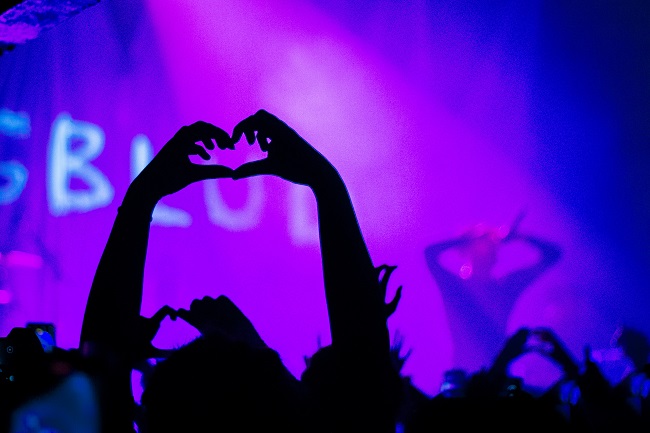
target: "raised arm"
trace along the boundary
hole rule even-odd
[[[524,234],[517,231],[514,231],[504,239],[504,242],[516,241],[520,241],[525,243],[537,250],[538,254],[537,260],[531,265],[518,269],[503,277],[504,286],[511,287],[518,287],[522,289],[528,286],[543,275],[549,269],[559,262],[562,256],[562,251],[560,247],[557,243],[543,239],[534,235]]]
[[[341,405],[341,412],[332,416],[348,418],[349,424],[339,426],[345,429],[359,428],[364,423],[374,431],[394,431],[395,426],[381,417],[387,414],[385,404],[387,396],[387,371],[390,367],[390,344],[386,321],[386,305],[378,281],[377,274],[364,241],[346,185],[338,172],[327,159],[281,120],[262,109],[235,126],[232,141],[236,142],[244,135],[250,145],[257,140],[262,150],[268,152],[265,159],[245,164],[235,170],[234,179],[266,174],[278,176],[291,182],[309,187],[316,196],[325,291],[333,348],[339,369],[339,376],[354,383],[341,398],[347,401]],[[370,404],[371,412],[364,413],[362,401]],[[373,419],[385,424],[372,425]]]
[[[224,166],[195,164],[190,161],[190,155],[198,155],[205,160],[211,159],[205,148],[214,149],[214,139],[220,148],[233,147],[229,135],[223,130],[204,122],[199,122],[181,128],[167,143],[130,185],[120,207],[94,277],[85,310],[80,339],[80,348],[102,358],[111,360],[112,366],[108,382],[112,389],[110,394],[118,400],[106,403],[114,406],[118,414],[129,409],[123,406],[131,395],[130,381],[131,367],[147,346],[148,341],[143,341],[143,336],[152,337],[140,314],[145,262],[152,212],[160,199],[202,179],[230,177],[232,170]]]
[[[428,269],[436,281],[443,283],[447,280],[458,280],[459,278],[458,274],[447,269],[442,263],[441,257],[444,252],[452,249],[465,247],[471,243],[474,238],[464,233],[463,235],[428,245],[425,249],[424,253]]]
[[[122,202],[95,274],[86,307],[80,340],[82,344],[90,342],[105,344],[111,347],[120,348],[133,336],[133,327],[140,316],[145,260],[152,212],[159,200],[165,196],[177,192],[193,182],[210,178],[230,177],[232,170],[224,166],[195,164],[190,161],[189,155],[198,155],[205,160],[211,159],[206,149],[214,149],[214,139],[221,148],[234,146],[226,132],[205,122],[197,122],[179,130],[130,185]]]
[[[265,159],[245,164],[235,170],[234,179],[264,174],[275,175],[294,183],[308,186],[314,192],[317,202],[320,241],[326,294],[333,343],[357,345],[371,335],[378,334],[381,346],[388,343],[388,336],[381,332],[385,327],[384,301],[377,287],[377,275],[361,233],[347,188],[338,172],[327,159],[281,120],[264,110],[260,111],[242,121],[234,128],[233,141],[237,142],[243,134],[250,145],[257,140],[262,150],[269,152]],[[359,318],[361,314],[371,321]]]

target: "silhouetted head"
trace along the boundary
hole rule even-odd
[[[324,431],[333,431],[336,421],[330,414],[345,414],[349,409],[354,407],[365,408],[370,400],[365,400],[369,392],[379,392],[376,386],[369,387],[359,381],[354,372],[349,370],[350,360],[340,359],[333,345],[327,345],[318,349],[312,356],[307,359],[307,365],[301,376],[301,381],[309,391],[317,408],[317,414]],[[402,366],[391,359],[384,367],[377,366],[367,362],[368,368],[380,368],[383,375],[386,388],[384,391],[390,396],[385,401],[383,407],[373,408],[378,417],[397,419],[404,396],[404,382],[399,370]]]
[[[650,342],[645,334],[639,330],[630,327],[618,326],[613,336],[611,342],[612,346],[620,348],[633,363],[636,369],[641,370],[648,362],[648,358],[650,354]]]
[[[141,400],[144,423],[141,431],[148,433],[168,431],[241,432],[264,431],[305,432],[309,417],[308,404],[300,383],[286,368],[276,352],[270,349],[255,348],[240,342],[235,342],[220,334],[212,334],[207,336],[202,336],[177,349],[164,360],[156,365],[144,388]]]

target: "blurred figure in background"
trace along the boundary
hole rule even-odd
[[[519,225],[524,216],[522,212],[508,229],[489,229],[480,224],[461,236],[429,245],[424,252],[428,268],[441,293],[446,312],[454,347],[452,367],[472,372],[490,364],[495,357],[498,349],[506,337],[507,322],[513,308],[523,291],[539,278],[561,259],[561,250],[558,244],[519,232]],[[519,240],[537,249],[538,257],[535,263],[515,270],[503,276],[495,276],[494,271],[499,259],[499,251],[504,244]],[[443,253],[452,249],[456,250],[466,257],[466,262],[458,269],[450,269],[444,264]]]
[[[621,351],[629,366],[624,373],[620,382],[614,385],[614,391],[622,399],[626,400],[640,418],[645,428],[650,428],[650,403],[649,399],[650,391],[650,366],[649,362],[650,350],[650,341],[645,333],[633,327],[623,325],[619,325],[611,339],[611,345]]]
[[[570,431],[569,418],[557,409],[554,398],[539,398],[527,390],[523,379],[512,375],[509,366],[520,357],[532,351],[539,351],[551,357],[552,350],[543,349],[541,344],[537,344],[542,331],[537,329],[532,330],[524,327],[519,329],[502,343],[493,362],[484,368],[468,373],[461,369],[452,369],[445,372],[445,381],[442,389],[425,404],[420,405],[410,418],[405,429],[405,433],[422,433],[435,431],[437,427],[451,425],[459,431],[475,430],[477,425],[483,430],[497,429],[506,432],[522,432],[522,421],[529,426],[534,426],[534,431]],[[558,350],[552,360],[563,367],[568,377],[577,374],[577,366],[564,350]],[[555,340],[558,349],[562,349],[559,341]],[[551,345],[550,339],[547,346]]]

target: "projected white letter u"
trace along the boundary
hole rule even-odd
[[[205,181],[205,198],[209,220],[214,224],[233,231],[243,231],[255,227],[259,221],[264,200],[262,182],[262,177],[252,177],[245,180],[248,184],[248,194],[246,204],[240,209],[230,209],[224,202],[218,188],[217,180],[211,179]]]

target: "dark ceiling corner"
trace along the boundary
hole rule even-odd
[[[10,0],[0,1],[0,55],[15,48],[15,47],[35,38],[42,32],[53,27],[67,19],[100,2],[100,0],[26,0],[22,1]]]

